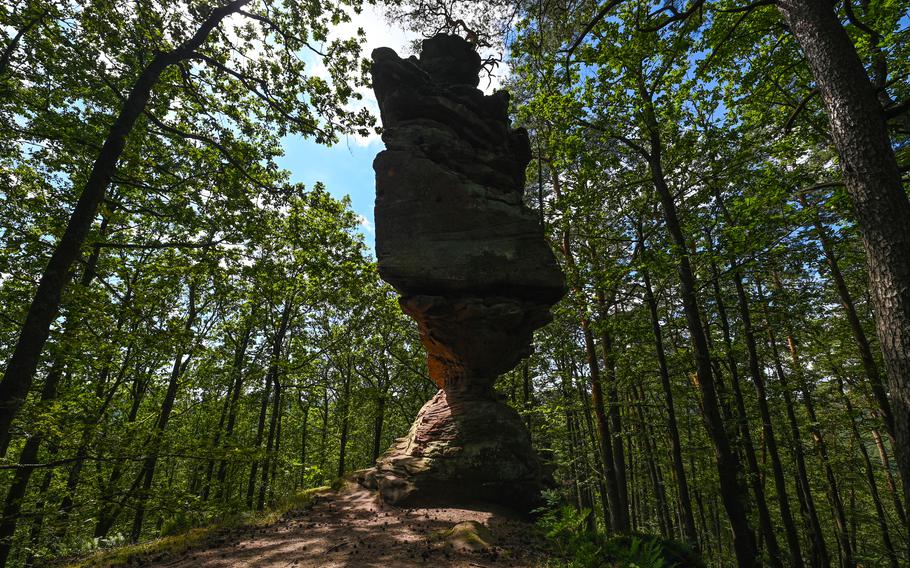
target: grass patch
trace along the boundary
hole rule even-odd
[[[83,557],[58,561],[55,565],[64,568],[111,568],[128,565],[138,559],[155,561],[178,556],[191,549],[199,547],[225,531],[254,527],[262,527],[277,523],[287,512],[306,509],[312,505],[316,494],[331,489],[327,485],[297,492],[282,499],[274,508],[256,513],[240,513],[203,527],[195,527],[179,533],[140,543],[120,546],[94,552]]]

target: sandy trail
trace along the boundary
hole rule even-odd
[[[470,509],[440,508],[399,509],[379,503],[374,493],[351,484],[341,492],[329,492],[318,495],[316,504],[309,510],[289,513],[271,526],[241,529],[218,536],[203,549],[190,550],[179,557],[143,565],[161,568],[343,568],[377,567],[394,568],[418,566],[479,568],[506,567],[536,567],[546,555],[535,543],[541,542],[531,524],[493,507],[478,507]],[[489,529],[493,546],[482,550],[472,550],[458,542],[438,537],[441,533],[464,521],[477,521]]]

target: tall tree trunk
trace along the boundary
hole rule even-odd
[[[128,347],[114,383],[108,391],[101,405],[95,414],[94,419],[83,427],[80,442],[74,460],[67,477],[66,490],[58,508],[58,516],[57,520],[58,528],[56,536],[58,541],[62,541],[68,529],[69,518],[75,499],[82,470],[89,451],[90,444],[94,435],[94,427],[103,421],[118,389],[125,379],[133,350],[131,343]],[[110,360],[105,370],[109,368]],[[136,415],[131,415],[134,419]]]
[[[93,535],[96,539],[106,537],[120,513],[123,504],[133,490],[132,488],[122,496],[119,502],[116,501],[117,487],[123,474],[124,462],[116,461],[107,480],[100,490],[100,498],[101,506],[97,515],[97,521]],[[151,376],[158,363],[148,367],[144,373],[139,371],[138,367],[132,386],[132,403],[126,419],[126,424],[135,424],[142,399]],[[134,486],[138,485],[138,476]]]
[[[890,405],[880,372],[864,329],[861,323],[851,294],[841,271],[834,248],[827,230],[822,223],[817,210],[811,211],[813,224],[824,254],[826,263],[830,271],[831,278],[840,300],[859,351],[860,359],[876,403],[880,411],[890,438],[894,443],[894,423]],[[804,207],[808,207],[805,197],[800,195],[799,200]]]
[[[910,201],[905,190],[881,105],[853,44],[834,11],[834,5],[824,0],[777,0],[777,5],[802,48],[826,109],[833,141],[838,153],[847,191],[853,203],[865,252],[878,334],[889,379],[895,438],[895,453],[904,488],[905,506],[910,498],[910,222]]]
[[[873,428],[872,433],[873,439],[876,445],[889,488],[894,504],[896,513],[903,526],[907,526],[908,520],[903,507],[903,503],[900,498],[900,494],[893,477],[889,458],[882,438],[878,430]]]
[[[771,566],[782,568],[781,554],[769,512],[762,482],[762,473],[757,460],[746,409],[741,390],[737,363],[733,353],[733,346],[728,318],[720,284],[718,270],[715,262],[712,257],[710,264],[712,275],[712,286],[721,326],[727,361],[729,369],[741,436],[743,449],[749,470],[749,480],[758,510],[760,529],[765,540]],[[713,256],[713,246],[710,235],[708,235],[709,254]]]
[[[607,417],[593,333],[590,322],[586,314],[581,314],[579,318],[584,338],[586,355],[590,374],[591,390],[596,421],[601,461],[603,465],[608,501],[605,505],[605,514],[609,515],[609,526],[611,530],[620,533],[627,533],[629,529],[628,506],[623,506],[614,460],[613,439]],[[571,228],[568,217],[564,219],[561,237],[561,247],[575,291],[581,296],[581,286],[578,279],[574,255],[570,245],[570,234]],[[561,198],[561,182],[555,169],[553,175],[554,192],[558,200]]]
[[[149,455],[144,461],[140,475],[142,483],[135,507],[134,520],[130,535],[131,542],[138,542],[141,535],[145,512],[145,507],[150,494],[163,436],[169,421],[177,395],[180,379],[187,366],[188,360],[184,362],[184,356],[189,354],[184,346],[191,343],[193,325],[197,315],[197,287],[196,283],[190,283],[188,296],[189,308],[184,327],[186,343],[181,342],[174,361],[168,385],[158,418],[155,424],[148,450]]]
[[[613,348],[613,339],[608,326],[607,313],[609,308],[605,295],[599,288],[596,293],[596,299],[601,318],[601,348],[603,352],[605,381],[608,406],[607,410],[609,418],[612,437],[612,450],[620,507],[627,511],[629,507],[626,474],[626,468],[623,445],[623,431],[617,386],[616,358]],[[610,303],[614,302],[611,297]]]
[[[856,414],[849,398],[845,390],[843,376],[839,369],[835,368],[835,375],[837,379],[838,389],[848,414],[853,438],[858,447],[863,460],[865,474],[868,487],[876,512],[876,516],[882,537],[882,542],[889,560],[891,568],[899,568],[899,563],[891,538],[888,523],[878,489],[873,466],[855,419]]]
[[[749,301],[744,288],[742,276],[738,270],[733,270],[733,280],[737,295],[740,315],[743,326],[743,332],[747,348],[749,369],[756,395],[763,428],[763,436],[771,462],[778,504],[786,537],[792,566],[799,566],[803,564],[801,547],[789,503],[787,488],[768,402],[764,376],[758,355],[756,342],[752,325]]]
[[[643,407],[644,403],[644,388],[637,388],[633,382],[632,391],[638,401],[631,406],[637,417],[644,449],[644,458],[653,489],[656,506],[658,522],[662,536],[670,539],[674,538],[672,521],[669,512],[663,478],[661,474],[654,443],[652,439],[651,430],[645,416]],[[630,450],[629,455],[633,455]]]
[[[645,289],[645,301],[648,306],[662,388],[667,407],[667,423],[670,436],[672,459],[677,487],[678,497],[681,514],[683,536],[691,546],[698,547],[698,539],[685,470],[682,457],[682,451],[671,383],[666,358],[656,299],[654,295],[647,267],[643,266],[640,269]],[[639,228],[639,241],[644,253],[644,241],[642,232]]]
[[[786,482],[778,448],[768,401],[765,379],[758,353],[751,313],[750,302],[743,283],[743,277],[735,259],[731,258],[729,262],[738,305],[738,309],[743,328],[743,334],[747,349],[749,372],[755,389],[762,425],[763,439],[770,457],[778,504],[789,551],[791,566],[803,566],[802,552],[797,530],[790,507]],[[732,226],[736,224],[726,205],[722,194],[715,187],[714,194],[719,208],[728,224]]]
[[[339,401],[341,418],[340,444],[337,476],[341,478],[345,471],[346,463],[346,455],[349,431],[350,398],[352,365],[353,363],[350,356],[348,355],[345,368],[341,370],[343,383],[342,388],[342,395]]]
[[[379,456],[382,450],[382,437],[385,417],[386,393],[384,391],[376,397],[376,408],[374,420],[371,459],[371,463],[375,463]]]
[[[775,370],[784,400],[793,447],[793,453],[797,469],[797,488],[800,501],[804,508],[807,524],[807,530],[811,544],[810,559],[811,566],[825,568],[830,566],[830,559],[810,486],[804,457],[802,437],[795,411],[790,388],[783,367],[777,343],[777,339],[764,300],[761,283],[756,279],[755,281],[759,303],[763,305],[769,343]]]
[[[299,476],[298,487],[303,487],[305,482],[305,476],[307,459],[309,422],[309,415],[310,407],[309,403],[304,404],[300,398],[298,398],[298,403],[302,408],[301,428],[300,463],[300,472]]]
[[[239,10],[252,0],[236,0],[213,10],[191,37],[172,50],[157,54],[141,72],[132,86],[116,119],[110,129],[84,186],[64,232],[57,244],[40,279],[0,385],[0,458],[6,453],[12,421],[24,402],[30,388],[53,321],[57,317],[62,293],[72,266],[78,256],[116,169],[117,164],[136,122],[145,109],[154,88],[165,69],[191,57],[223,19]]]
[[[650,140],[650,150],[648,161],[653,184],[660,198],[667,228],[673,243],[680,283],[680,294],[694,353],[705,426],[714,446],[722,500],[732,530],[734,551],[740,568],[758,567],[758,552],[754,536],[746,514],[747,494],[739,481],[742,471],[741,465],[729,439],[721,416],[708,344],[702,323],[696,294],[697,284],[691,265],[686,240],[679,221],[674,197],[666,182],[662,167],[662,146],[659,127],[651,101],[651,95],[645,91],[643,80],[639,89],[645,111],[644,117]]]
[[[591,414],[591,400],[584,382],[578,371],[574,357],[570,357],[572,374],[576,385],[576,389],[580,403],[580,412],[585,432],[582,455],[583,461],[583,468],[586,480],[594,473],[596,481],[596,486],[600,499],[605,528],[609,532],[613,531],[613,516],[610,510],[610,497],[605,480],[606,476],[600,473],[604,471],[602,446],[598,437]],[[588,454],[587,443],[591,443],[592,453],[595,459],[593,468],[587,458]],[[589,491],[589,501],[593,502],[593,494]]]
[[[596,422],[600,453],[603,463],[609,508],[611,530],[620,533],[628,533],[628,524],[627,507],[623,507],[619,491],[619,486],[616,474],[611,432],[606,414],[599,369],[593,335],[587,318],[582,318],[582,329],[589,368],[591,388],[591,395]]]
[[[12,547],[13,539],[22,510],[30,478],[35,469],[31,467],[21,467],[15,470],[15,474],[6,496],[0,521],[0,568],[5,567]],[[18,464],[33,464],[37,463],[39,449],[44,437],[44,433],[38,431],[27,439],[21,451]],[[55,399],[59,382],[62,375],[62,368],[58,366],[50,370],[45,380],[40,399],[43,404]]]
[[[280,322],[274,338],[269,369],[267,375],[267,380],[271,380],[272,388],[272,407],[266,445],[266,453],[262,471],[262,477],[257,502],[257,510],[263,510],[272,460],[275,441],[276,429],[280,415],[282,390],[280,381],[282,357],[285,337],[288,329],[293,308],[293,297],[285,301],[280,318]]]
[[[804,374],[798,355],[795,338],[788,332],[787,341],[790,352],[798,387],[802,395],[802,399],[809,418],[809,428],[823,467],[828,487],[828,495],[834,515],[835,525],[841,551],[841,563],[846,568],[853,568],[856,564],[850,542],[845,510],[837,480],[832,468],[826,442],[821,432],[812,394]]]
[[[222,445],[227,444],[232,437],[236,422],[237,408],[245,376],[243,372],[244,363],[252,334],[252,325],[250,324],[243,328],[236,341],[235,350],[232,365],[232,388],[230,396],[230,401]],[[225,487],[228,459],[222,458],[219,464],[217,475],[217,488],[216,500],[223,500],[225,496]]]

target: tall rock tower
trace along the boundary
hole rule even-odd
[[[422,344],[427,349],[429,374],[441,390],[421,410],[408,435],[398,440],[361,479],[366,486],[377,488],[384,499],[392,503],[449,503],[476,500],[500,502],[526,511],[537,504],[545,476],[520,415],[497,399],[492,387],[495,380],[529,354],[533,331],[551,320],[550,307],[565,294],[565,280],[535,216],[522,203],[526,168],[531,156],[526,130],[510,128],[507,92],[486,96],[477,88],[482,61],[473,47],[459,36],[438,35],[423,42],[420,58],[401,59],[392,49],[382,48],[373,51],[373,85],[380,107],[386,149],[374,161],[377,193],[375,209],[376,247],[380,275],[399,292],[402,309],[418,322]]]

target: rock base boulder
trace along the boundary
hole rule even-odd
[[[407,435],[397,440],[389,450],[378,459],[375,467],[360,473],[358,481],[366,487],[377,490],[386,503],[403,506],[462,506],[477,502],[499,503],[515,510],[528,513],[542,504],[540,495],[548,475],[531,445],[530,436],[518,413],[506,404],[489,396],[454,396],[441,389],[421,410]]]

